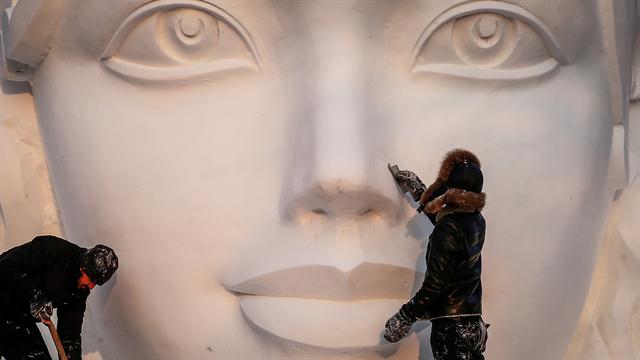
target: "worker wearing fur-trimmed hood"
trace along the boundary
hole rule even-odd
[[[469,212],[482,211],[485,204],[486,194],[481,192],[483,185],[483,176],[480,161],[472,152],[462,149],[456,149],[447,153],[443,160],[436,180],[421,194],[419,202],[425,213],[435,225],[437,219],[454,212]]]
[[[419,211],[423,211],[435,225],[427,249],[427,273],[421,288],[387,323],[385,337],[388,341],[396,342],[406,335],[415,321],[422,319],[432,320],[431,343],[435,360],[444,359],[447,353],[455,358],[483,359],[488,327],[481,318],[482,314],[481,257],[486,225],[481,212],[485,204],[486,195],[482,192],[483,178],[480,161],[471,151],[456,148],[445,155],[435,182],[427,187],[414,183],[420,179],[410,171],[400,171],[396,179],[401,189],[425,189],[418,198],[416,191],[410,194],[420,203]]]

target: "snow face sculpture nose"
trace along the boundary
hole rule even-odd
[[[371,119],[370,109],[375,108],[375,104],[367,94],[367,69],[361,65],[365,63],[362,39],[366,39],[357,23],[333,14],[327,20],[333,25],[322,31],[311,32],[316,53],[325,55],[317,58],[314,68],[316,76],[307,79],[313,92],[313,103],[309,106],[311,110],[299,124],[304,129],[299,133],[304,135],[303,150],[298,149],[299,159],[305,158],[304,163],[293,164],[297,172],[290,188],[286,190],[285,212],[289,218],[302,223],[312,220],[344,222],[379,219],[389,224],[397,224],[400,208],[396,189],[386,167],[386,159],[380,157],[382,131]],[[322,13],[313,15],[321,17]]]

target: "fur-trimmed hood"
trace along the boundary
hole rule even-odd
[[[428,204],[434,192],[436,191],[446,184],[451,173],[458,164],[466,162],[473,163],[479,168],[481,168],[480,162],[476,155],[465,149],[458,148],[447,153],[444,157],[442,161],[438,175],[436,179],[423,193],[420,199],[420,203],[424,204]]]
[[[425,205],[425,212],[431,214],[438,214],[439,218],[447,214],[455,212],[466,212],[471,213],[477,211],[482,211],[485,205],[486,195],[485,193],[477,193],[454,188],[448,189],[444,194]]]
[[[482,166],[477,156],[468,150],[458,148],[447,153],[444,157],[436,180],[422,194],[420,198],[420,203],[425,205],[424,210],[427,214],[437,214],[437,220],[448,214],[455,212],[469,212],[482,211],[485,205],[486,197],[486,193],[465,190],[453,187],[449,188],[448,182],[451,175],[458,164],[469,163],[476,165],[478,169]],[[443,194],[438,196],[444,189],[448,189]]]

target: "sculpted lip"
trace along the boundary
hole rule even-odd
[[[350,271],[344,272],[334,267],[326,265],[308,265],[274,271],[256,276],[246,280],[224,285],[228,290],[243,295],[255,295],[279,297],[290,297],[345,301],[372,299],[403,299],[410,296],[416,275],[415,270],[393,265],[370,263],[362,263]]]
[[[385,321],[409,298],[417,275],[415,270],[393,265],[374,263],[362,263],[347,273],[329,265],[307,265],[277,270],[255,276],[248,279],[225,285],[227,289],[239,296],[241,309],[247,320],[256,328],[282,340],[315,347],[337,350],[352,349],[377,350],[390,346],[381,336]]]

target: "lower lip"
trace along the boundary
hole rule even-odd
[[[240,305],[245,317],[258,329],[282,339],[305,345],[329,349],[341,350],[350,349],[375,350],[383,350],[396,345],[386,342],[382,337],[386,320],[394,314],[404,302],[399,299],[374,299],[354,301],[337,301],[314,299],[258,296],[241,296]]]

